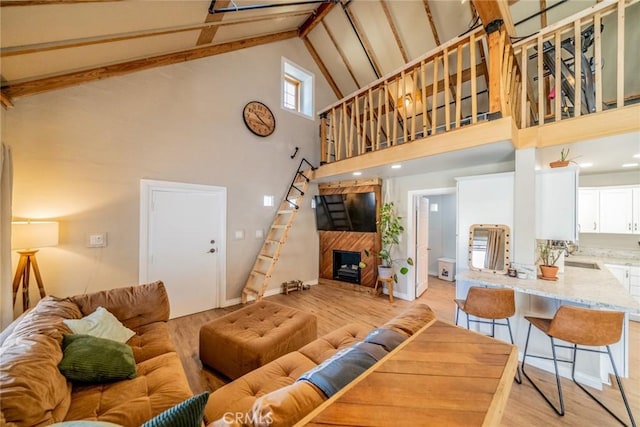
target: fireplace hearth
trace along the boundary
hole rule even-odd
[[[361,283],[361,271],[359,267],[359,264],[361,260],[361,256],[360,252],[333,250],[333,279],[336,280],[352,283],[359,284]]]

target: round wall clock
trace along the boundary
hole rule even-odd
[[[263,103],[256,101],[251,101],[245,105],[243,112],[243,118],[246,125],[250,131],[259,136],[264,137],[271,135],[275,129],[275,119],[271,110]]]

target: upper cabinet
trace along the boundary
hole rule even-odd
[[[567,167],[536,171],[536,239],[556,240],[577,241],[577,215],[578,169],[573,167]]]
[[[579,189],[579,232],[585,233],[640,234],[640,186],[617,186],[615,187],[596,187]]]

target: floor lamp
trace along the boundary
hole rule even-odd
[[[12,222],[12,249],[18,249],[17,252],[20,256],[13,282],[13,303],[15,307],[18,290],[22,282],[22,298],[23,312],[29,308],[29,292],[30,272],[32,268],[39,289],[40,297],[46,296],[46,293],[36,259],[36,254],[39,248],[58,245],[58,222],[51,222],[30,221],[26,222]]]

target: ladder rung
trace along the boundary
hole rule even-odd
[[[262,260],[271,262],[272,261],[276,258],[264,255],[259,255],[258,258]]]
[[[274,244],[278,244],[282,242],[279,240],[272,240],[268,239],[270,240],[265,240],[265,243]]]
[[[266,272],[261,272],[257,270],[252,270],[250,274],[253,275],[259,274],[260,275],[266,276]]]
[[[288,210],[281,210],[276,213],[278,214],[290,214],[294,212],[294,210],[290,209],[286,209]]]
[[[284,229],[288,226],[287,225],[277,224],[276,225],[272,225],[271,228],[280,229]]]

